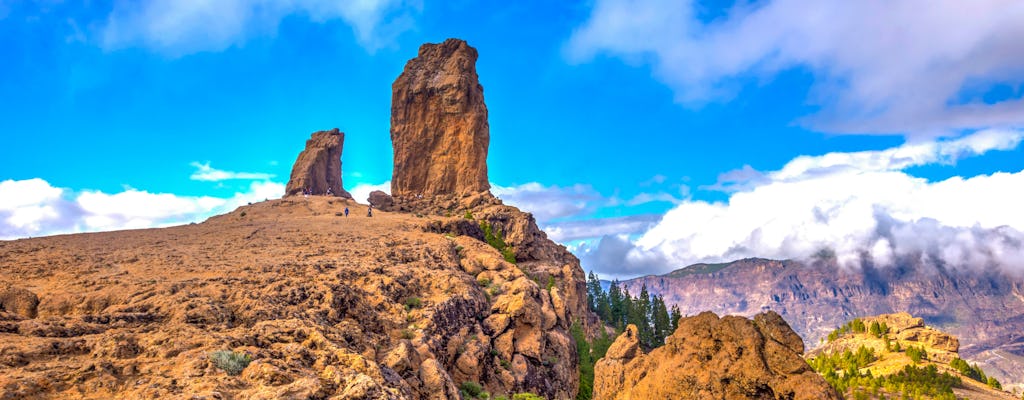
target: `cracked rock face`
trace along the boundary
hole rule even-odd
[[[335,128],[328,131],[319,131],[312,134],[311,138],[307,140],[305,149],[300,153],[293,167],[289,181],[286,187],[286,196],[303,195],[304,191],[308,191],[312,195],[331,195],[339,197],[351,198],[350,194],[343,189],[342,180],[341,158],[344,139],[344,133]]]
[[[393,83],[391,130],[394,154],[394,165],[391,194],[397,197],[408,196],[466,195],[489,191],[486,163],[489,141],[488,113],[475,67],[478,52],[463,40],[449,39],[439,44],[424,44],[419,50],[419,54],[407,63],[403,72]]]

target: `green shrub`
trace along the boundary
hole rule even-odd
[[[407,309],[414,309],[422,307],[422,300],[418,297],[410,297],[405,300],[405,305]]]
[[[545,398],[532,393],[520,393],[513,395],[512,400],[546,400]]]
[[[472,212],[470,210],[466,210],[465,215],[464,213],[464,218],[467,219],[471,220],[474,219]]]
[[[501,233],[492,229],[492,226],[486,221],[481,221],[480,226],[484,233],[486,242],[499,251],[507,262],[515,264],[516,262],[515,256],[512,250],[503,239]]]
[[[223,350],[221,351],[216,351],[209,355],[209,357],[214,366],[224,371],[229,375],[234,376],[238,375],[249,365],[252,360],[248,354]]]
[[[409,329],[403,329],[401,336],[403,339],[407,339],[412,340],[415,336],[415,335],[413,331]]]
[[[481,278],[477,280],[478,285],[482,287],[489,287],[492,283],[491,279],[485,278]]]
[[[504,369],[509,370],[511,369],[511,362],[507,360],[503,359],[502,358],[499,362],[499,363]]]
[[[484,393],[483,388],[479,383],[470,381],[465,381],[459,386],[459,390],[462,397],[473,398],[479,398],[482,393]]]

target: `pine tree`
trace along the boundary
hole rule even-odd
[[[664,302],[663,296],[658,295],[654,297],[652,308],[654,332],[655,334],[655,346],[660,346],[664,344],[667,337],[672,334],[671,327],[671,318]]]
[[[678,305],[673,305],[671,308],[671,318],[670,316],[671,324],[671,331],[674,332],[678,329],[679,321],[682,317],[682,315]]]
[[[651,315],[651,298],[645,283],[642,285],[640,293],[636,300],[635,305],[636,309],[635,312],[637,320],[636,323],[639,329],[640,341],[648,348],[652,348],[656,346],[654,332]]]
[[[618,279],[612,281],[608,293],[610,313],[609,318],[606,322],[613,326],[618,330],[622,330],[625,326],[624,324],[626,312],[624,296],[622,290],[620,289]]]

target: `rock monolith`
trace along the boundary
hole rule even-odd
[[[489,190],[486,160],[489,142],[488,113],[476,70],[477,51],[463,40],[449,39],[439,44],[425,44],[420,47],[418,55],[407,63],[403,72],[393,84],[391,132],[394,154],[394,164],[391,193],[397,198],[408,196],[469,195]]]
[[[302,195],[306,190],[312,195],[331,195],[340,197],[351,198],[350,194],[343,189],[342,182],[341,156],[344,142],[344,133],[335,128],[328,131],[319,131],[312,134],[311,138],[307,140],[305,148],[299,155],[293,167],[289,181],[286,187],[286,196]]]

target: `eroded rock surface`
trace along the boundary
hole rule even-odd
[[[595,365],[594,399],[815,399],[840,399],[839,395],[804,361],[800,354],[803,349],[803,342],[776,313],[769,312],[756,316],[754,320],[733,316],[719,317],[710,311],[695,316],[681,319],[677,330],[667,339],[665,345],[645,354],[640,347],[636,328],[632,325],[614,341],[604,358]]]
[[[398,198],[457,194],[465,195],[489,190],[486,164],[489,140],[488,114],[475,66],[478,52],[463,40],[449,39],[439,44],[424,44],[419,50],[419,54],[407,63],[403,72],[393,84],[391,132],[394,154],[394,165],[391,194]]]
[[[342,175],[341,158],[344,140],[344,133],[335,128],[328,131],[319,131],[312,134],[304,149],[299,155],[292,169],[290,179],[286,187],[285,196],[301,195],[307,190],[313,195],[331,195],[339,197],[351,198],[350,194],[344,190],[342,183]]]

